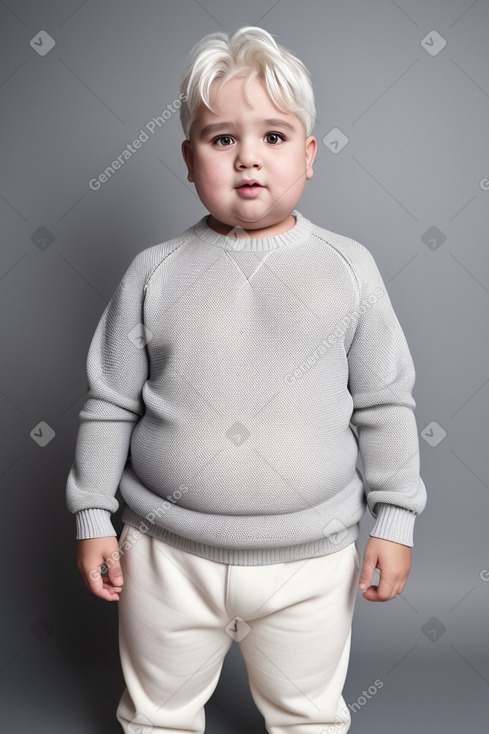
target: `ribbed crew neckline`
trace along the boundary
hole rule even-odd
[[[312,223],[295,209],[291,213],[297,221],[291,229],[284,233],[275,236],[260,238],[235,238],[226,236],[217,232],[208,226],[207,221],[210,214],[206,215],[194,225],[193,230],[197,237],[208,243],[222,248],[227,250],[238,251],[246,251],[250,252],[275,250],[280,248],[297,245],[306,240],[311,233]]]

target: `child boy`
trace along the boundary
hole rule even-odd
[[[372,255],[358,242],[315,225],[294,209],[311,175],[318,142],[310,133],[316,116],[307,68],[260,28],[207,36],[195,49],[182,81],[181,121],[187,138],[181,146],[189,177],[209,214],[178,237],[140,252],[128,267],[94,334],[86,363],[90,394],[81,412],[75,462],[67,481],[67,505],[77,516],[78,566],[90,591],[105,600],[118,600],[121,663],[127,687],[116,712],[124,732],[201,733],[205,726],[204,705],[216,687],[226,653],[236,635],[247,667],[251,692],[271,734],[347,733],[351,719],[342,694],[349,658],[352,617],[358,584],[368,601],[387,601],[402,592],[409,572],[414,520],[426,504],[426,491],[419,474],[419,452],[412,394],[415,372],[407,343]],[[367,506],[376,521],[361,560],[355,545],[359,522]],[[119,507],[115,495],[119,483],[125,506],[119,544],[109,516]],[[379,587],[370,584],[376,566],[381,572]],[[366,484],[355,464],[360,449]]]

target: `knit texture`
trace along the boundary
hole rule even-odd
[[[87,358],[88,397],[82,407],[74,461],[66,485],[67,508],[76,515],[77,539],[116,535],[110,516],[120,507],[115,495],[119,487],[123,502],[122,520],[172,545],[208,559],[236,565],[262,565],[317,556],[339,551],[358,537],[359,522],[367,507],[375,521],[370,535],[412,546],[415,517],[426,507],[426,490],[419,473],[419,448],[412,392],[416,375],[408,346],[372,254],[357,241],[316,226],[294,209],[295,226],[284,234],[260,239],[236,239],[219,234],[207,226],[207,216],[175,238],[142,251],[131,262],[98,323]]]

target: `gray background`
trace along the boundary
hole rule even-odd
[[[64,490],[74,454],[79,412],[86,397],[85,359],[94,328],[128,264],[138,251],[175,236],[206,213],[187,178],[180,147],[183,136],[175,114],[96,192],[87,185],[178,95],[179,78],[191,46],[207,33],[258,24],[298,55],[310,69],[316,94],[318,154],[314,174],[297,208],[316,224],[361,241],[374,255],[409,343],[418,374],[414,394],[420,439],[422,476],[428,491],[428,506],[416,524],[412,571],[404,593],[393,602],[370,604],[359,595],[354,619],[352,652],[344,699],[358,709],[352,716],[352,733],[486,732],[489,713],[488,599],[489,589],[487,421],[489,393],[487,319],[489,300],[488,233],[489,165],[487,142],[489,94],[488,60],[489,2],[482,0],[269,1],[229,2],[210,0],[100,2],[12,0],[0,3],[3,61],[0,82],[3,135],[1,209],[3,233],[0,287],[2,330],[1,414],[2,546],[0,683],[4,692],[0,725],[5,732],[119,733],[114,710],[124,687],[117,646],[117,606],[91,596],[76,569],[75,519],[66,512]],[[206,708],[208,734],[264,732],[263,720],[251,698],[237,642],[227,655],[219,684]],[[322,140],[335,127],[348,137],[349,143],[335,154]],[[45,30],[56,45],[43,57],[30,44]],[[362,520],[358,549],[362,552],[373,522],[368,512]],[[44,447],[35,438],[42,421],[56,434]],[[358,698],[379,678],[384,686],[368,700]],[[434,30],[447,42],[442,49]]]

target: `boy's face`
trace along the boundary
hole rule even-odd
[[[226,234],[235,226],[244,229],[253,237],[271,236],[285,232],[296,223],[291,213],[300,199],[306,182],[313,174],[312,165],[318,146],[313,135],[306,138],[302,122],[295,114],[283,112],[272,103],[263,80],[256,78],[248,85],[248,96],[253,106],[247,102],[244,93],[245,78],[238,76],[230,79],[221,88],[221,80],[216,80],[211,87],[210,101],[217,114],[213,113],[202,102],[198,116],[192,125],[190,139],[183,142],[182,151],[188,170],[188,180],[194,182],[198,195],[210,214],[208,223],[217,233]],[[242,183],[252,180],[257,184],[247,187]]]

